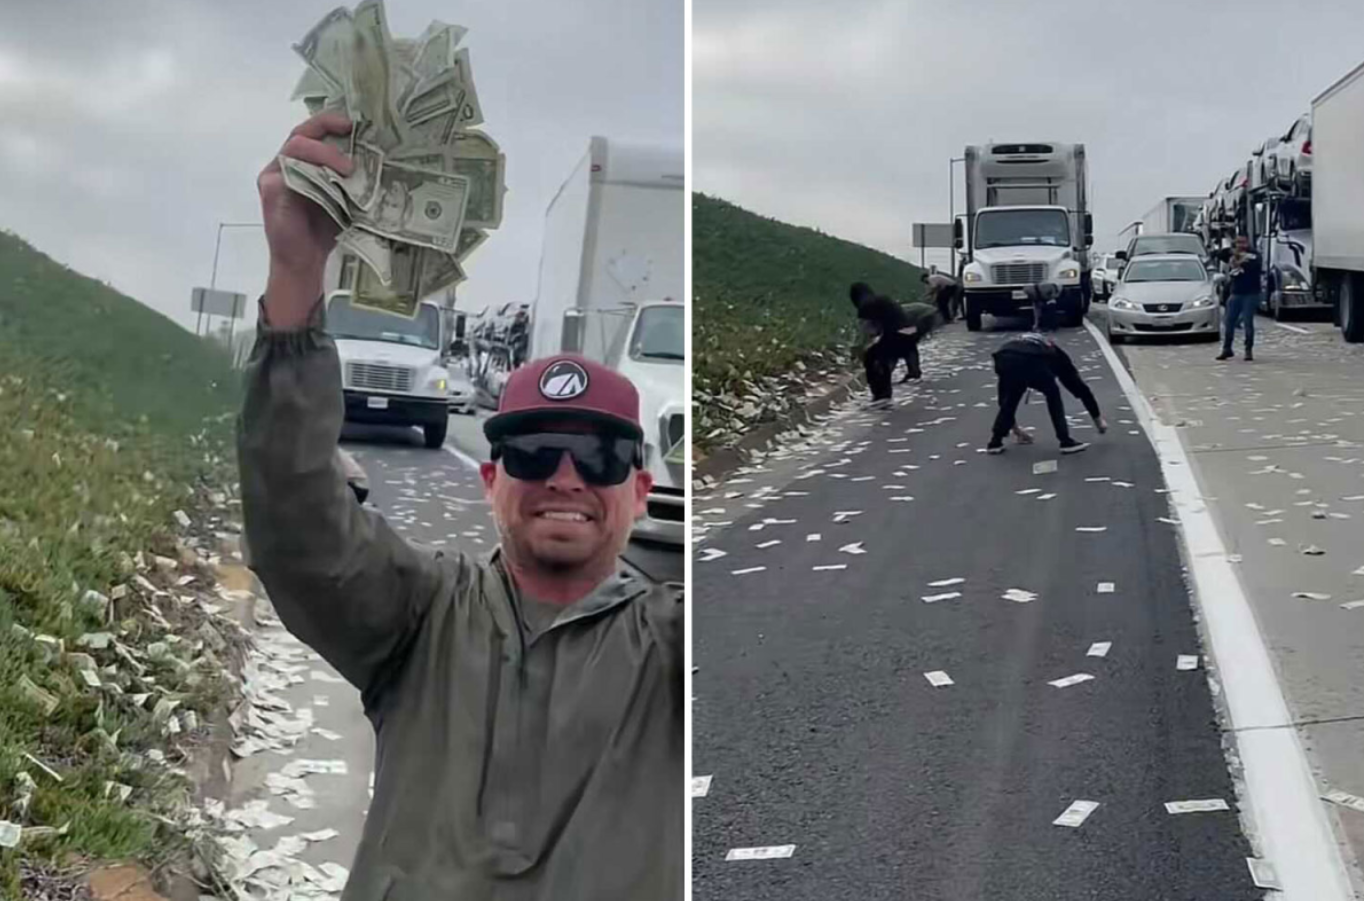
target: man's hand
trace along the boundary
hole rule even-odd
[[[290,330],[303,327],[322,290],[323,274],[327,258],[335,245],[338,228],[327,213],[310,200],[292,191],[287,186],[277,157],[260,174],[257,182],[270,258],[269,274],[265,296],[266,315],[270,325],[275,329]],[[353,171],[353,162],[337,148],[322,141],[325,136],[348,134],[352,127],[350,120],[339,113],[320,113],[295,128],[281,150],[282,155],[333,169],[344,177]]]
[[[1105,419],[1101,416],[1093,418],[1094,423],[1097,430],[1100,434],[1105,434],[1108,430],[1108,425]]]

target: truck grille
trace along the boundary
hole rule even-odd
[[[665,434],[667,439],[666,444],[670,448],[685,438],[685,421],[682,414],[674,414],[667,419],[665,426]]]
[[[685,491],[678,489],[655,485],[647,501],[647,515],[652,519],[665,522],[683,523],[685,516]]]
[[[351,388],[395,392],[407,392],[412,389],[413,369],[406,367],[351,362],[346,364],[345,373],[347,386]]]
[[[1046,281],[1047,271],[1046,263],[1015,263],[1013,264],[1000,264],[992,266],[992,278],[995,283],[1008,285],[1013,284],[1032,284]]]

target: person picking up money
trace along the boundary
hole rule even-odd
[[[398,899],[680,899],[683,894],[683,607],[677,586],[651,584],[625,570],[619,558],[652,483],[642,464],[638,393],[623,375],[568,354],[529,362],[509,378],[498,413],[485,424],[493,455],[480,469],[501,543],[489,556],[419,549],[399,536],[381,514],[353,500],[336,448],[344,413],[338,352],[323,328],[322,272],[339,230],[322,209],[287,188],[276,160],[257,179],[271,261],[237,434],[244,520],[255,569],[285,625],[356,686],[376,734],[377,764],[372,801],[343,900]],[[322,139],[351,127],[345,117],[323,113],[295,128],[282,153],[346,174],[350,160]]]
[[[1090,445],[1071,437],[1058,382],[1081,401],[1101,434],[1107,432],[1107,425],[1092,391],[1080,376],[1072,360],[1053,338],[1034,331],[1007,340],[993,355],[995,370],[998,377],[998,412],[986,450],[992,454],[1004,453],[1004,436],[1012,432],[1020,444],[1032,444],[1032,439],[1019,428],[1016,419],[1017,409],[1028,390],[1035,389],[1044,396],[1062,455],[1085,451]]]

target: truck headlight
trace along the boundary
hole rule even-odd
[[[433,383],[435,388],[438,392],[446,392],[448,385],[447,380],[443,378],[436,378]]]
[[[1284,270],[1282,273],[1283,286],[1288,289],[1301,290],[1305,290],[1308,286],[1306,279],[1298,272],[1291,270]]]
[[[982,275],[977,271],[973,271],[968,269],[963,276],[964,283],[969,284],[974,284],[982,282]]]
[[[1075,279],[1079,277],[1079,269],[1075,266],[1063,266],[1058,272],[1058,277],[1062,279]]]

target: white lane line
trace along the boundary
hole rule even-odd
[[[1311,334],[1311,330],[1277,321],[1273,324],[1282,329],[1288,330],[1300,334]]]
[[[1252,609],[1235,567],[1231,563],[1211,512],[1206,506],[1179,511],[1188,565],[1193,578],[1195,600],[1204,617],[1210,648],[1220,672],[1232,732],[1243,766],[1250,838],[1261,845],[1262,857],[1274,864],[1284,888],[1285,901],[1350,901],[1354,898],[1340,849],[1318,797],[1316,785]],[[1177,429],[1160,423],[1144,395],[1095,326],[1086,320],[1085,326],[1094,338],[1156,451],[1165,481],[1176,497],[1198,498],[1202,493],[1191,462]]]
[[[442,448],[457,459],[464,465],[471,470],[477,472],[480,468],[480,463],[471,456],[455,447],[447,444]]]

